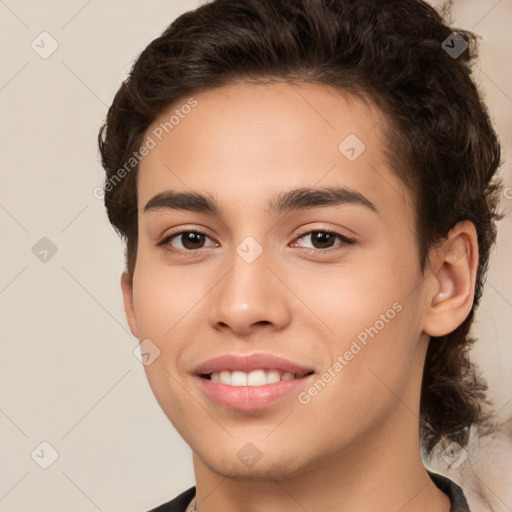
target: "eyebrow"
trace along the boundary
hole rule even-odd
[[[359,192],[343,187],[336,186],[319,188],[307,187],[298,188],[279,193],[270,200],[265,211],[273,216],[293,211],[319,207],[338,206],[350,204],[366,207],[376,213],[379,213],[374,204]],[[179,192],[168,190],[157,194],[148,201],[144,208],[144,212],[164,209],[169,210],[183,210],[204,213],[210,213],[220,217],[224,211],[210,193],[204,194],[197,192]]]

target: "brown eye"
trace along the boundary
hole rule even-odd
[[[197,249],[202,247],[204,243],[205,239],[205,235],[201,233],[195,232],[186,232],[179,235],[178,234],[178,238],[181,238],[181,241],[184,248],[191,250]]]
[[[310,238],[312,247],[302,246],[301,247],[317,250],[322,250],[329,249],[336,246],[341,246],[353,244],[355,242],[335,231],[325,230],[313,230],[299,236],[298,239],[305,239]],[[342,243],[335,243],[338,238]]]
[[[205,243],[206,239],[210,239],[205,233],[198,231],[181,231],[170,235],[160,242],[158,245],[165,246],[170,252],[190,252],[205,247]],[[217,245],[212,240],[212,246]]]
[[[332,246],[335,241],[336,236],[329,233],[323,232],[321,231],[317,231],[310,234],[312,243],[315,247],[319,249],[328,248]]]

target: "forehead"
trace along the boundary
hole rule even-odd
[[[362,192],[376,204],[386,208],[394,203],[394,208],[409,209],[409,194],[404,185],[390,168],[384,156],[386,150],[381,128],[386,119],[373,104],[328,86],[308,84],[294,85],[283,83],[261,84],[237,83],[197,93],[176,102],[150,126],[146,133],[146,140],[151,139],[152,148],[141,162],[138,175],[138,206],[140,212],[151,197],[165,190],[182,191],[205,191],[227,203],[226,208],[252,204],[264,209],[268,198],[283,190],[300,187],[342,186]]]

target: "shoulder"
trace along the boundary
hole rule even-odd
[[[454,482],[448,478],[440,474],[427,470],[428,474],[436,486],[449,497],[451,504],[450,512],[472,512],[470,510],[462,489]]]
[[[172,500],[153,509],[148,512],[185,512],[186,508],[195,495],[196,488],[194,486],[185,491],[176,497]]]

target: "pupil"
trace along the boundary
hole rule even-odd
[[[321,232],[320,231],[313,234],[312,239],[314,244],[316,248],[321,248],[330,247],[331,245],[332,239],[331,241],[332,237],[331,233]],[[316,244],[315,241],[319,242],[319,244]],[[320,247],[317,246],[320,245]]]
[[[183,246],[188,249],[194,249],[198,248],[197,242],[198,243],[199,241],[199,246],[202,241],[203,241],[204,235],[201,233],[197,233],[189,232],[183,239]],[[195,243],[196,245],[193,244]]]

